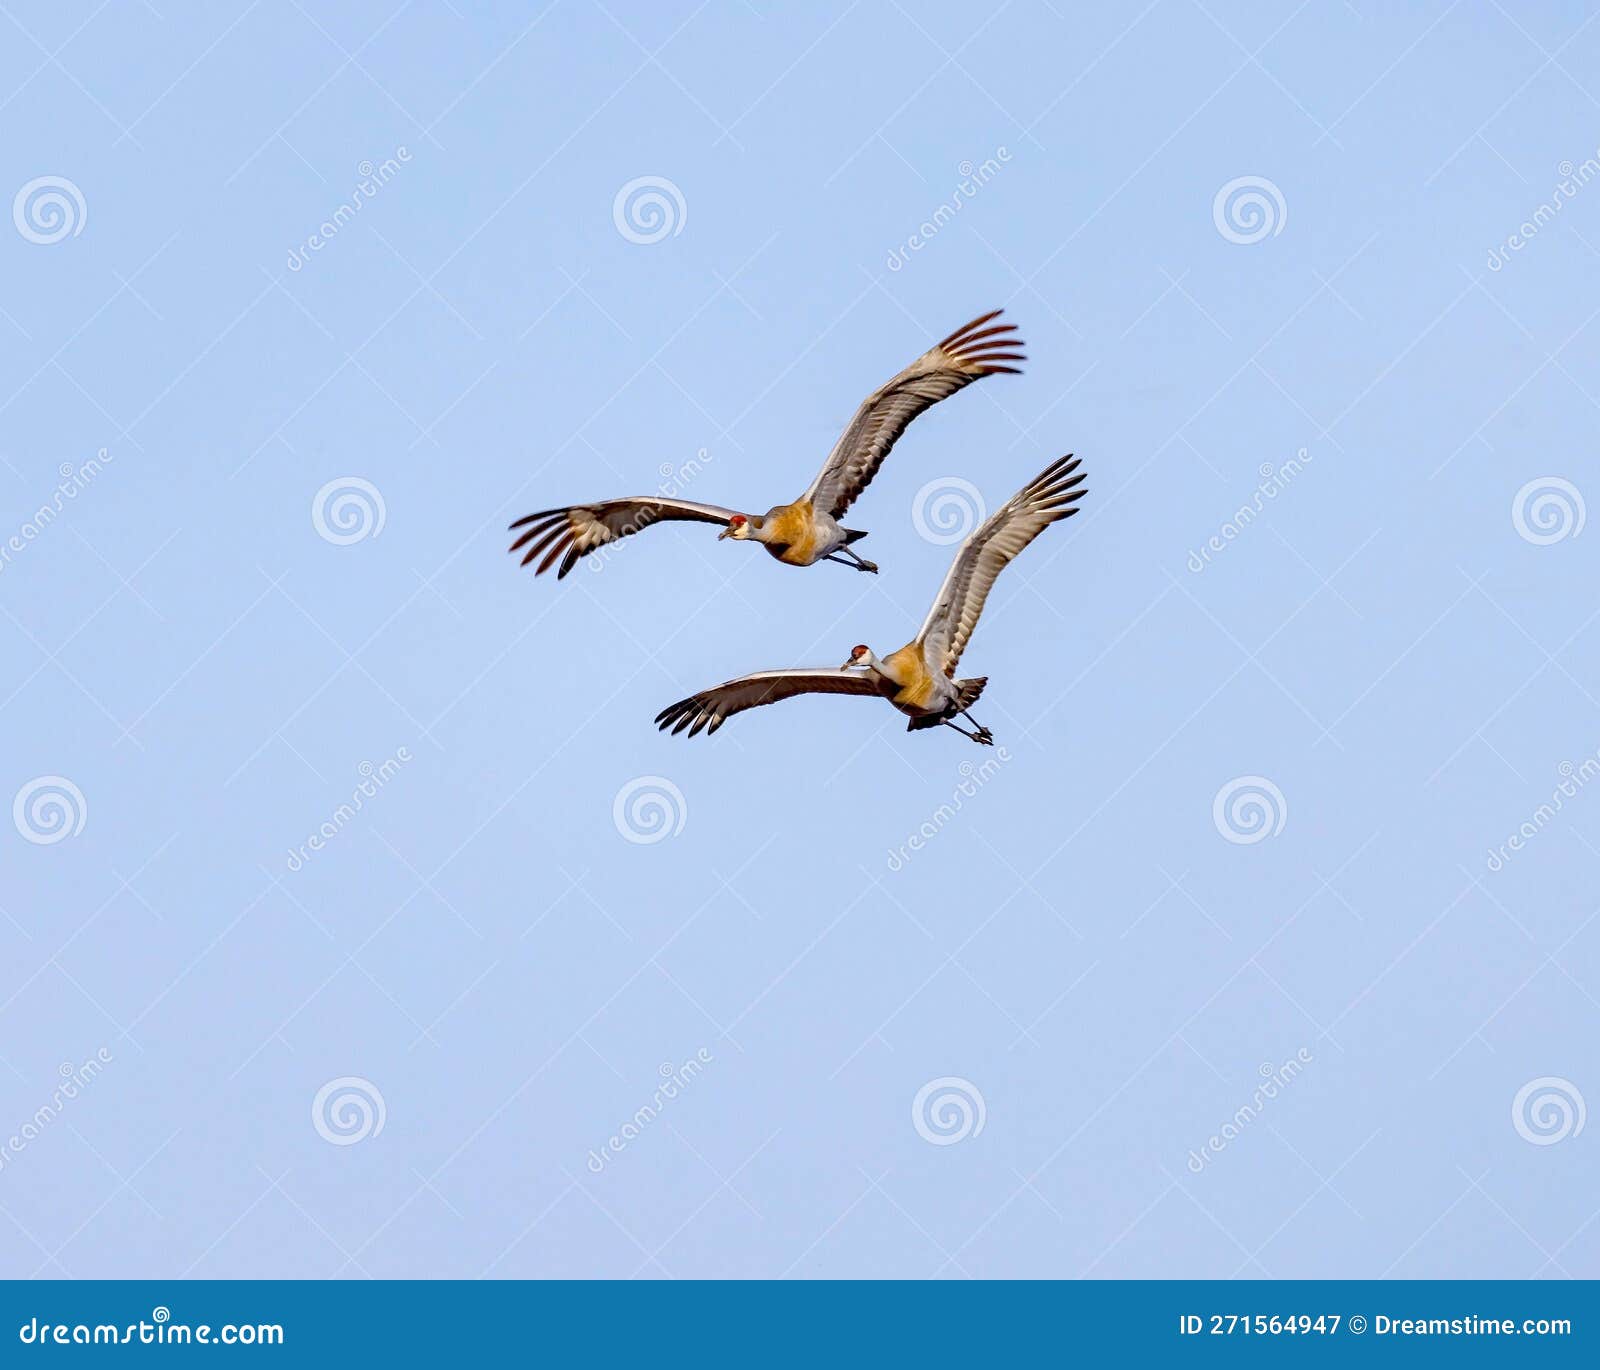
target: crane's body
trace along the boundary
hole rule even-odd
[[[760,542],[771,556],[787,565],[805,567],[830,558],[867,534],[863,531],[845,528],[805,497],[790,504],[776,506],[762,516],[735,515],[726,531],[718,536]],[[866,561],[863,566],[876,570],[872,563]]]
[[[868,653],[857,663],[878,677],[892,692],[887,696],[895,707],[915,718],[942,712],[954,698],[953,683],[930,670],[920,644],[914,640],[880,661]]]

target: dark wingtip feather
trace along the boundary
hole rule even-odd
[[[1029,504],[1054,518],[1061,516],[1057,511],[1058,507],[1073,506],[1088,492],[1083,486],[1087,473],[1081,470],[1081,461],[1071,453],[1054,462],[1030,482],[1024,493]]]
[[[533,522],[565,515],[569,512],[571,506],[543,510],[526,515],[509,525],[508,531]]]
[[[970,321],[950,334],[937,345],[941,348],[948,349],[951,345],[968,335],[971,331],[981,327],[1004,312],[1002,307],[984,314]]]
[[[511,552],[516,552],[532,540],[538,537],[541,531],[549,525],[537,524],[528,527],[518,535],[507,550]]]
[[[544,559],[537,568],[535,574],[540,576],[546,572],[565,548],[568,540],[565,536],[557,539],[548,552]]]
[[[688,729],[688,736],[692,737],[706,729],[708,736],[719,728],[725,720],[716,710],[715,704],[702,696],[692,696],[668,706],[657,715],[654,721],[661,732],[670,729],[674,737]]]
[[[965,335],[953,347],[954,351],[965,353],[998,346],[1014,346],[1025,345],[1020,338],[1005,335],[1016,333],[1017,326],[1013,324],[1002,324]]]
[[[1052,483],[1059,476],[1070,473],[1079,464],[1073,454],[1069,453],[1053,462],[1040,473],[1030,484],[1030,488],[1037,489]]]
[[[535,539],[523,557],[521,565],[526,566],[548,548],[551,543],[562,535],[563,524],[555,527],[542,526],[533,530],[515,543],[510,550],[515,553],[523,544],[524,540],[528,538]]]
[[[693,697],[677,701],[663,709],[656,717],[656,722],[659,728],[664,731],[684,714],[693,705]]]
[[[1073,466],[1058,469],[1048,474],[1047,479],[1036,482],[1032,489],[1041,494],[1051,494],[1072,488],[1075,484],[1080,484],[1087,478],[1087,473]]]
[[[1007,354],[1020,354],[1027,345],[1025,341],[1019,338],[993,339],[977,349],[957,348],[949,354],[956,360],[967,365],[977,365],[989,360],[1005,359]]]

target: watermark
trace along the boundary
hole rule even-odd
[[[1218,791],[1213,802],[1213,821],[1218,832],[1229,842],[1240,845],[1255,844],[1282,832],[1287,819],[1287,804],[1283,792],[1270,780],[1260,775],[1245,775],[1231,780]]]
[[[311,1104],[311,1119],[317,1134],[332,1145],[350,1146],[380,1135],[386,1122],[386,1104],[377,1085],[362,1077],[339,1077],[325,1083],[317,1092]]]
[[[887,269],[895,273],[905,266],[912,255],[923,249],[999,171],[1012,158],[1006,146],[998,146],[993,155],[976,165],[970,160],[961,161],[957,169],[961,180],[950,197],[939,205],[930,217],[924,220],[901,244],[890,250],[887,260]]]
[[[15,194],[12,209],[13,222],[18,232],[26,241],[38,245],[51,245],[81,234],[87,219],[87,203],[82,193],[72,180],[57,176],[42,176],[26,183]]]
[[[954,1145],[982,1133],[986,1120],[986,1104],[980,1091],[974,1083],[962,1077],[940,1077],[926,1083],[916,1092],[911,1105],[911,1118],[916,1132],[924,1141],[937,1146]]]
[[[1535,545],[1551,545],[1580,535],[1586,522],[1586,506],[1581,492],[1569,480],[1554,476],[1542,476],[1528,482],[1519,489],[1513,499],[1511,513],[1513,526],[1524,540]]]
[[[1509,234],[1504,243],[1489,249],[1486,265],[1490,271],[1499,272],[1511,260],[1511,256],[1526,247],[1591,180],[1600,174],[1600,151],[1575,166],[1571,160],[1563,160],[1557,167],[1559,179],[1549,198],[1537,206],[1532,215],[1520,224],[1518,230]]]
[[[94,1325],[41,1322],[35,1315],[19,1326],[18,1335],[22,1344],[55,1345],[203,1345],[284,1345],[284,1327],[279,1324],[224,1324],[215,1328],[208,1324],[172,1323],[170,1310],[165,1306],[156,1306],[148,1320],[125,1325],[104,1323]]]
[[[966,800],[976,795],[999,771],[1002,765],[1013,758],[1006,747],[998,746],[992,756],[979,763],[964,761],[957,767],[962,777],[948,802],[940,804],[924,822],[897,848],[888,849],[886,864],[890,873],[897,873],[907,866],[914,855],[922,850],[961,810]]]
[[[1295,456],[1280,464],[1264,461],[1258,468],[1260,481],[1247,501],[1239,506],[1199,550],[1190,552],[1186,564],[1191,573],[1199,574],[1209,565],[1213,557],[1219,554],[1261,516],[1268,506],[1280,496],[1313,459],[1306,448],[1301,447]]]
[[[400,167],[413,159],[406,146],[399,146],[391,157],[377,164],[367,159],[358,164],[357,171],[360,179],[348,198],[301,244],[288,250],[287,267],[292,272],[298,272],[351,222],[367,203],[398,174]]]
[[[660,480],[654,494],[661,498],[678,498],[713,460],[707,449],[702,447],[695,456],[681,463],[663,462],[658,468]],[[624,538],[643,529],[655,521],[649,509],[646,505],[635,520],[623,526],[617,536],[583,558],[591,573],[598,573],[604,569],[621,545]]]
[[[87,1061],[80,1064],[62,1063],[59,1068],[60,1080],[52,1094],[51,1099],[39,1108],[15,1131],[0,1142],[0,1173],[60,1116],[67,1104],[75,1100],[114,1058],[110,1050],[103,1046]]]
[[[1550,1146],[1581,1134],[1586,1118],[1585,1102],[1577,1086],[1562,1077],[1539,1077],[1522,1086],[1514,1097],[1511,1107],[1512,1122],[1517,1134],[1532,1145]]]
[[[681,834],[687,821],[687,802],[676,783],[662,776],[644,775],[626,782],[616,794],[612,808],[613,823],[619,835],[635,845],[652,845]]]
[[[586,1167],[593,1173],[600,1174],[615,1155],[621,1155],[661,1114],[667,1103],[677,1099],[715,1058],[708,1048],[700,1047],[692,1058],[680,1064],[662,1063],[659,1068],[661,1082],[654,1091],[651,1100],[643,1105],[599,1148],[591,1148],[586,1159]]]
[[[1562,811],[1566,801],[1576,797],[1587,784],[1600,774],[1600,748],[1594,756],[1585,758],[1580,762],[1562,761],[1556,769],[1561,778],[1547,803],[1541,803],[1525,821],[1497,848],[1490,848],[1486,861],[1489,872],[1498,872]]]
[[[1219,1155],[1259,1117],[1266,1103],[1274,1100],[1315,1058],[1307,1047],[1301,1047],[1293,1058],[1276,1066],[1269,1062],[1261,1064],[1259,1071],[1262,1081],[1253,1092],[1251,1100],[1239,1108],[1217,1133],[1211,1136],[1200,1150],[1190,1149],[1186,1163],[1191,1173],[1200,1174],[1213,1157]]]
[[[348,826],[363,809],[367,801],[375,797],[413,757],[407,747],[398,747],[393,757],[376,764],[364,760],[356,768],[361,778],[348,801],[338,805],[327,819],[299,847],[287,849],[286,868],[292,873],[298,872]]]
[[[1282,232],[1287,220],[1287,204],[1281,191],[1270,179],[1258,176],[1241,176],[1224,184],[1215,194],[1212,207],[1213,224],[1224,239],[1238,245],[1253,245]]]
[[[684,195],[675,183],[663,176],[647,175],[630,180],[617,191],[612,204],[612,219],[617,232],[628,242],[638,245],[652,245],[681,234],[686,225],[687,205]]]
[[[935,545],[946,546],[965,540],[986,517],[986,505],[977,487],[961,477],[943,476],[925,483],[913,497],[911,511],[913,527],[924,540]]]
[[[24,839],[36,845],[51,845],[81,834],[87,821],[87,800],[78,786],[65,776],[47,775],[34,778],[23,785],[14,798],[12,811],[15,828]]]
[[[330,481],[319,489],[312,501],[311,514],[313,527],[325,541],[341,547],[380,536],[386,522],[386,505],[379,488],[363,478],[345,475]]]
[[[58,466],[59,481],[49,498],[34,511],[0,547],[0,573],[30,544],[38,539],[65,509],[67,504],[75,500],[114,459],[106,448],[101,448],[95,456],[80,464],[65,461]]]

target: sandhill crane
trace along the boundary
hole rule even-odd
[[[671,705],[655,718],[661,730],[715,733],[733,714],[805,693],[836,693],[883,697],[910,718],[908,732],[945,724],[979,744],[992,745],[993,735],[967,712],[984,688],[987,678],[957,679],[953,675],[999,572],[1050,524],[1075,514],[1084,490],[1078,462],[1070,454],[1053,463],[990,517],[962,544],[917,638],[881,660],[865,645],[856,645],[842,668],[763,671],[729,681]],[[959,714],[973,725],[971,733],[952,721]]]
[[[719,537],[756,541],[783,564],[802,567],[829,560],[874,573],[878,569],[849,548],[867,533],[841,527],[838,521],[869,484],[893,445],[916,416],[976,380],[995,373],[1018,374],[1023,342],[1013,336],[1015,325],[984,326],[1004,311],[995,309],[946,337],[872,394],[861,405],[811,485],[797,501],[768,509],[764,516],[663,496],[632,497],[550,509],[523,517],[510,525],[510,530],[524,529],[508,550],[514,553],[527,546],[522,566],[545,554],[535,572],[540,575],[560,559],[558,578],[565,578],[581,557],[662,521],[695,521],[724,525]]]

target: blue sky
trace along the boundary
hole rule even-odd
[[[1597,490],[1600,26],[1579,6],[942,5],[155,5],[13,5],[3,14],[0,458],[1,790],[14,811],[0,841],[0,1271],[9,1276],[1600,1276],[1600,1186],[1584,1104],[1600,1098],[1600,784]],[[883,574],[786,569],[697,525],[653,530],[558,584],[505,556],[509,521],[549,505],[657,489],[753,510],[799,495],[862,397],[940,336],[1001,305],[1029,343],[1026,375],[982,381],[915,422],[849,519]],[[954,550],[925,532],[930,508],[997,504],[1065,451],[1084,458],[1091,495],[1003,576],[965,659],[1000,749],[919,733],[875,701],[810,698],[737,718],[711,740],[658,736],[653,714],[691,690],[761,667],[838,664],[856,641],[887,651],[915,633]]]

